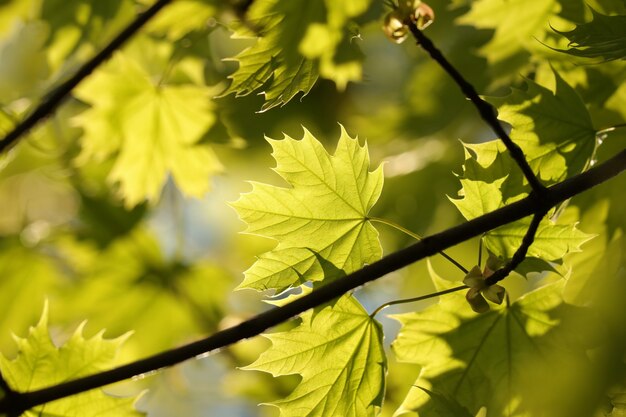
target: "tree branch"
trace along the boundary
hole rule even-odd
[[[551,207],[614,177],[626,169],[626,148],[609,160],[583,173],[548,188],[545,195],[541,197],[534,193],[521,200],[484,215],[428,237],[408,247],[393,253],[345,277],[336,280],[315,290],[311,293],[288,304],[262,313],[233,327],[218,332],[204,339],[167,351],[106,371],[31,392],[17,393],[9,399],[6,397],[0,400],[0,413],[19,414],[35,406],[130,378],[142,374],[177,364],[202,354],[216,350],[250,337],[256,336],[266,330],[310,309],[323,304],[380,277],[493,229],[536,213],[544,213]]]
[[[8,384],[2,375],[0,373],[0,391],[4,393],[5,397],[7,395],[12,395],[14,392]]]
[[[34,111],[30,114],[0,141],[0,153],[4,152],[16,143],[19,138],[25,134],[39,122],[53,113],[56,109],[79,83],[88,76],[99,66],[104,62],[154,16],[160,10],[172,0],[157,0],[152,6],[138,16],[93,58],[81,66],[73,76],[64,82],[47,95]]]
[[[521,170],[535,193],[542,195],[546,193],[546,188],[539,180],[530,167],[521,149],[508,135],[497,118],[495,108],[482,99],[478,94],[475,89],[445,57],[429,38],[420,31],[412,20],[408,19],[405,23],[408,27],[419,45],[443,68],[459,87],[467,98],[472,102],[478,111],[481,117],[506,146],[512,157]]]
[[[544,210],[536,212],[533,217],[531,223],[524,236],[521,244],[514,254],[509,263],[504,266],[485,279],[486,286],[490,286],[500,281],[508,276],[526,257],[529,248],[533,242],[539,225],[541,221],[547,212]]]

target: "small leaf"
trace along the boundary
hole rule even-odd
[[[301,316],[302,323],[291,331],[265,335],[273,344],[254,363],[243,369],[264,371],[276,376],[297,374],[302,376],[301,382],[287,398],[269,404],[279,407],[281,416],[290,417],[337,416],[348,417],[375,416],[379,414],[384,394],[386,365],[381,324],[371,318],[355,298],[346,294],[332,305],[320,307]]]
[[[466,275],[463,282],[466,286],[470,287],[466,294],[466,299],[474,312],[481,313],[485,312],[489,310],[489,305],[485,299],[499,305],[503,302],[506,292],[504,288],[499,285],[495,284],[487,287],[486,278],[492,274],[494,270],[488,267],[485,267],[485,271],[481,271],[479,266],[474,266]]]
[[[480,291],[474,288],[470,288],[466,294],[466,299],[468,303],[474,312],[479,313],[484,313],[490,310],[489,304],[488,304],[483,296]]]
[[[429,26],[434,22],[435,16],[433,9],[425,3],[421,2],[414,12],[414,18],[416,22],[418,29],[423,30]]]
[[[501,304],[504,300],[506,294],[506,290],[499,285],[495,284],[488,287],[482,291],[483,296],[488,300],[496,304]]]
[[[31,327],[27,338],[14,337],[20,351],[14,360],[9,360],[0,354],[0,369],[7,382],[14,390],[22,392],[36,390],[88,375],[94,374],[112,367],[117,351],[127,336],[109,340],[103,338],[101,332],[91,338],[85,339],[82,334],[84,323],[80,326],[66,343],[60,347],[56,347],[49,336],[46,307],[40,321],[35,327]],[[39,415],[61,417],[98,415],[99,416],[139,416],[144,414],[134,410],[133,405],[136,399],[109,396],[101,390],[92,390],[65,398],[37,407],[25,414],[29,416]]]
[[[385,17],[383,28],[385,34],[391,41],[399,44],[406,40],[409,34],[408,27],[404,24],[403,17],[400,11],[396,9],[388,13]]]
[[[247,272],[240,288],[253,288],[258,290],[275,289],[279,292],[308,280],[317,281],[324,279],[323,266],[319,261],[320,257],[333,264],[335,268],[350,273],[380,258],[382,253],[377,232],[368,219],[368,213],[379,197],[383,184],[382,166],[370,173],[367,146],[360,146],[358,140],[349,136],[343,128],[334,156],[329,155],[320,143],[306,129],[302,140],[296,140],[286,136],[283,140],[268,139],[274,150],[273,155],[277,163],[276,170],[293,188],[282,188],[266,184],[253,183],[253,190],[232,204],[243,221],[248,225],[246,232],[277,239],[278,244],[275,249],[261,256]]]
[[[463,281],[464,284],[471,288],[475,288],[475,289],[479,290],[485,287],[485,279],[482,272],[478,266],[474,266],[465,277]]]
[[[409,29],[405,24],[408,20],[414,21],[418,29],[422,30],[429,26],[434,20],[434,12],[431,7],[419,0],[400,1],[397,7],[392,10],[385,17],[383,30],[389,39],[396,43],[402,43],[408,37]]]

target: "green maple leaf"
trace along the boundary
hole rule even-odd
[[[246,232],[277,239],[278,243],[275,249],[261,256],[245,274],[245,279],[239,288],[253,288],[261,291],[270,288],[280,291],[309,280],[320,281],[324,276],[324,270],[320,257],[346,273],[354,271],[380,258],[382,253],[376,230],[368,220],[368,213],[379,197],[383,184],[382,166],[370,173],[367,145],[360,146],[357,138],[351,138],[343,128],[334,156],[329,155],[321,144],[306,129],[302,140],[296,140],[287,136],[282,140],[269,139],[277,165],[275,169],[292,187],[282,188],[266,184],[252,183],[254,189],[232,204],[243,221],[248,225]]]
[[[574,225],[557,224],[545,218],[540,224],[533,243],[528,251],[527,256],[534,257],[549,261],[555,261],[559,260],[568,253],[580,251],[580,245],[594,237],[577,229]],[[486,247],[493,253],[506,259],[511,259],[516,250],[521,244],[530,224],[530,218],[527,218],[498,228],[488,233],[485,239]]]
[[[494,306],[489,312],[478,315],[472,312],[462,293],[449,294],[441,298],[439,303],[420,312],[392,316],[403,325],[397,338],[391,345],[399,361],[417,364],[423,367],[417,380],[395,415],[418,413],[420,417],[433,417],[441,415],[441,398],[433,398],[427,391],[436,392],[441,397],[455,400],[447,407],[466,408],[474,416],[482,406],[487,408],[487,415],[520,415],[517,407],[529,377],[527,369],[539,367],[545,372],[558,372],[563,363],[550,362],[547,358],[558,356],[554,352],[563,352],[563,358],[584,357],[584,350],[567,341],[571,334],[559,326],[571,319],[577,319],[580,314],[576,308],[564,305],[561,297],[563,282],[546,286],[527,294],[508,306]],[[452,283],[441,279],[431,271],[437,287],[450,288]]]
[[[184,194],[201,197],[209,188],[209,177],[221,169],[215,153],[209,145],[200,140],[216,120],[210,98],[212,93],[209,88],[192,84],[172,85],[160,85],[138,61],[123,53],[117,53],[110,63],[90,77],[75,90],[77,97],[93,106],[75,118],[76,123],[83,128],[82,151],[78,159],[81,164],[113,158],[114,164],[107,180],[118,185],[127,206],[133,206],[147,199],[154,200],[158,198],[169,173]]]
[[[64,345],[57,347],[52,341],[48,332],[47,307],[40,321],[35,327],[31,327],[27,338],[14,337],[18,347],[18,356],[11,361],[0,354],[0,370],[10,387],[19,392],[26,392],[50,386],[105,370],[113,365],[117,351],[126,338],[125,336],[109,340],[102,338],[102,332],[86,340],[82,334],[82,324]],[[22,415],[27,416],[48,416],[53,417],[74,416],[140,416],[145,414],[135,411],[133,405],[136,398],[123,398],[110,396],[99,390],[93,390],[35,407]]]
[[[347,294],[331,306],[327,305],[301,315],[301,325],[290,331],[265,335],[273,344],[254,363],[243,369],[265,371],[275,376],[297,374],[302,376],[301,382],[288,397],[270,404],[280,408],[280,415],[285,417],[326,416],[359,417],[377,415],[382,404],[385,384],[386,359],[382,342],[383,336],[381,325],[371,318],[355,298]]]
[[[538,173],[541,179],[550,182],[556,182],[583,171],[588,164],[596,148],[596,133],[589,113],[583,101],[573,88],[562,79],[557,72],[553,71],[555,82],[554,91],[537,84],[531,80],[527,80],[528,90],[514,90],[509,96],[502,98],[493,98],[488,100],[498,108],[498,118],[512,126],[510,137],[522,148],[527,159],[534,171]]]
[[[361,80],[361,57],[354,45],[350,43],[351,36],[346,28],[348,21],[364,13],[368,8],[371,0],[361,0],[348,2],[325,0],[293,0],[288,2],[275,0],[262,0],[254,2],[248,13],[249,24],[258,29],[259,33],[251,32],[248,26],[241,26],[235,29],[234,38],[256,39],[256,43],[231,59],[239,63],[239,69],[228,77],[233,81],[223,95],[234,93],[238,96],[245,96],[267,85],[263,93],[266,100],[261,111],[285,104],[300,92],[307,95],[320,75],[335,82],[340,89],[344,88],[349,81]]]
[[[555,0],[550,0],[530,2],[523,0],[479,0],[472,2],[470,11],[459,19],[460,23],[474,26],[480,29],[491,29],[495,31],[490,41],[480,49],[480,54],[487,58],[489,65],[489,70],[495,74],[518,74],[519,69],[529,63],[529,50],[539,44],[536,39],[543,39],[542,34],[549,30],[549,22],[554,20],[560,9],[559,1]]]
[[[451,199],[465,218],[469,220],[490,212],[526,196],[528,192],[528,186],[523,184],[523,178],[516,164],[510,157],[505,147],[498,140],[479,144],[465,144],[466,154],[463,177],[460,179],[462,186],[460,199]],[[559,224],[549,219],[544,219],[540,224],[533,243],[529,249],[528,256],[551,261],[560,260],[566,253],[579,251],[579,246],[592,237],[571,225]],[[499,257],[510,259],[521,243],[531,220],[527,218],[500,227],[486,233],[483,238],[486,248]]]
[[[490,99],[491,103],[498,104],[499,118],[512,126],[511,137],[522,149],[533,170],[548,184],[556,182],[583,171],[588,166],[596,148],[596,139],[590,116],[582,101],[572,88],[555,73],[555,92],[529,81],[528,91],[516,90],[510,95],[501,99]],[[487,213],[525,197],[530,191],[520,171],[500,140],[479,144],[464,144],[466,157],[461,178],[461,199],[452,200],[464,217],[471,219]],[[559,224],[545,218],[540,225],[533,244],[528,252],[530,256],[552,261],[562,258],[566,253],[579,250],[580,245],[592,237],[571,226]],[[509,260],[520,244],[529,224],[529,220],[525,219],[498,228],[487,233],[484,240],[488,249],[498,256]]]
[[[592,21],[578,25],[573,30],[564,32],[554,30],[558,33],[566,37],[569,41],[570,49],[561,51],[575,56],[587,58],[600,58],[601,61],[609,61],[621,59],[626,59],[626,16],[622,15],[614,16],[608,16],[598,12],[592,8],[591,10],[593,17]]]

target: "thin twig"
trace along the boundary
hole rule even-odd
[[[542,210],[535,213],[527,230],[523,238],[520,246],[516,251],[510,261],[503,267],[497,270],[491,275],[485,279],[486,286],[490,286],[500,281],[510,274],[526,257],[529,248],[533,242],[538,228],[541,221],[548,211]]]
[[[104,62],[154,16],[154,15],[172,0],[157,0],[153,5],[144,12],[140,14],[127,26],[96,55],[77,70],[73,76],[50,92],[36,108],[32,113],[31,113],[0,141],[0,153],[7,150],[17,142],[17,140],[25,134],[39,122],[53,113],[58,106],[63,102],[74,88]]]
[[[548,208],[585,191],[616,176],[626,169],[626,148],[612,158],[583,173],[550,187],[543,199],[534,193],[516,202],[421,240],[410,246],[393,253],[357,271],[318,288],[309,294],[283,306],[262,313],[233,327],[215,333],[207,338],[130,363],[113,369],[26,393],[17,393],[9,399],[5,397],[0,400],[0,414],[19,414],[35,406],[63,398],[177,364],[200,355],[206,354],[240,341],[258,335],[264,331],[310,309],[328,302],[356,288],[406,266],[493,229],[523,218],[538,212],[546,212]]]
[[[539,180],[529,165],[520,147],[514,143],[506,132],[497,118],[495,109],[480,97],[475,89],[445,57],[429,38],[424,35],[417,27],[411,19],[405,22],[419,45],[428,52],[432,59],[436,61],[456,83],[465,95],[474,105],[478,111],[482,119],[489,125],[492,130],[502,141],[521,170],[535,193],[541,196],[545,194],[546,188]]]
[[[445,290],[416,297],[396,300],[390,301],[385,303],[381,305],[373,311],[369,316],[373,318],[377,313],[390,306],[394,305],[410,303],[421,301],[428,299],[455,292],[465,289],[470,288],[466,285],[462,285],[456,287]]]

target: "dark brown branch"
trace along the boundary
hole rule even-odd
[[[544,213],[551,207],[614,177],[626,169],[626,149],[609,160],[598,165],[586,172],[550,187],[544,196],[540,197],[533,193],[521,200],[492,212],[428,237],[404,249],[393,253],[370,265],[347,276],[323,286],[309,294],[288,304],[262,313],[238,325],[218,332],[204,339],[121,366],[117,368],[27,393],[18,393],[9,400],[5,397],[0,402],[0,414],[5,413],[19,414],[32,407],[127,379],[142,374],[177,364],[205,353],[214,351],[250,337],[256,336],[266,330],[310,309],[323,304],[380,277],[493,229],[536,213]]]
[[[4,393],[5,397],[6,395],[10,395],[14,392],[7,383],[3,376],[0,373],[0,391]]]
[[[422,48],[428,52],[432,59],[436,61],[456,83],[462,91],[465,96],[472,102],[478,111],[481,117],[506,146],[512,157],[520,168],[535,193],[541,196],[545,193],[546,189],[541,183],[530,167],[520,147],[514,143],[506,132],[497,118],[495,109],[488,103],[479,96],[475,89],[445,57],[429,38],[424,35],[417,27],[413,21],[409,20],[406,23],[417,42]]]
[[[154,16],[160,10],[172,0],[157,0],[153,5],[144,12],[138,15],[133,21],[96,55],[82,66],[78,70],[73,76],[54,89],[49,95],[47,95],[34,111],[30,114],[0,141],[0,153],[4,152],[17,142],[18,139],[25,134],[40,121],[52,114],[55,110],[78,84],[109,58],[113,52],[117,50]]]
[[[495,284],[508,276],[526,257],[529,248],[533,242],[536,235],[539,224],[547,212],[543,210],[535,213],[529,226],[523,238],[520,246],[516,251],[511,259],[504,267],[497,270],[492,275],[485,279],[485,283],[489,286]]]

